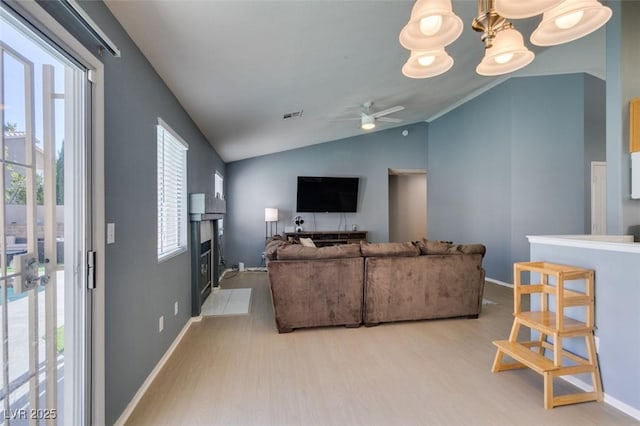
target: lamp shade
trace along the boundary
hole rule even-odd
[[[453,65],[454,61],[443,48],[429,51],[412,51],[409,58],[402,68],[403,75],[410,78],[430,78],[442,74],[450,69]]]
[[[512,19],[519,19],[531,17],[545,12],[551,8],[560,4],[564,0],[495,0],[495,11],[501,16]]]
[[[603,26],[611,18],[612,12],[610,8],[602,5],[596,0],[565,0],[564,2],[544,13],[543,18],[536,30],[531,34],[531,42],[536,45],[543,46],[549,46],[556,45],[572,41],[587,35]]]
[[[441,48],[455,41],[461,35],[463,28],[463,23],[461,19],[453,13],[451,2],[450,0],[418,0],[413,7],[410,20],[401,31],[399,38],[401,45],[409,50],[431,50]]]
[[[278,220],[278,209],[276,208],[265,208],[265,222],[277,222]]]
[[[535,56],[533,52],[527,49],[524,43],[522,35],[515,29],[507,29],[498,32],[493,42],[492,47],[486,49],[484,58],[475,70],[478,74],[486,76],[492,76],[504,74],[512,72],[524,67],[533,61]]]

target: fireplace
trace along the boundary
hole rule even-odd
[[[191,286],[192,316],[200,316],[201,306],[214,288],[218,286],[220,250],[219,243],[219,222],[224,216],[226,206],[223,199],[217,198],[210,194],[198,193],[190,195],[189,209],[191,224],[191,257],[192,271]]]

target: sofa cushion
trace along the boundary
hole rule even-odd
[[[265,255],[266,259],[271,260],[275,260],[277,257],[277,249],[282,246],[292,244],[280,238],[273,238],[267,241],[265,245]]]
[[[302,260],[323,259],[352,258],[361,257],[361,253],[360,246],[356,244],[350,244],[321,247],[307,247],[297,244],[292,244],[290,245],[282,246],[277,249],[277,260]]]
[[[418,242],[418,246],[421,254],[426,255],[435,255],[450,254],[453,244],[449,242],[430,240],[423,238],[422,241]]]
[[[484,258],[484,256],[486,252],[486,248],[484,245],[480,244],[466,244],[460,246],[460,251],[465,254],[481,254]]]
[[[423,238],[418,244],[421,254],[426,255],[460,254],[481,254],[483,257],[487,249],[483,244],[456,244],[446,241],[442,241],[428,240]]]
[[[410,242],[396,243],[398,242],[386,243],[369,243],[361,240],[361,249],[363,257],[410,257],[417,256],[421,253],[417,246]]]

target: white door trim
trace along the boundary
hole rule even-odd
[[[606,202],[606,162],[598,161],[592,161],[590,169],[591,171],[590,179],[591,195],[590,194],[591,202],[591,234],[595,234],[606,235],[607,231]],[[604,182],[604,186],[597,180],[596,169],[604,166],[605,173],[600,177]],[[599,188],[604,190],[602,194],[599,193]]]

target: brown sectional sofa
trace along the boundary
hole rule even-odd
[[[268,273],[277,328],[280,334],[298,328],[339,325],[356,327],[361,324],[374,325],[383,322],[456,317],[477,317],[480,313],[484,283],[484,270],[481,263],[486,249],[481,245],[458,245],[424,240],[416,243],[389,243],[333,246],[320,248],[306,247],[276,239],[267,243],[266,252]]]

